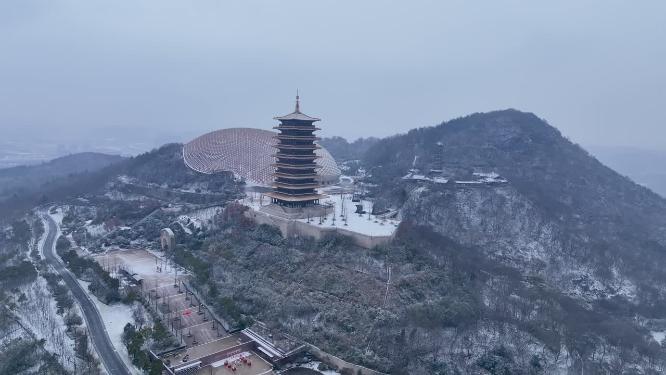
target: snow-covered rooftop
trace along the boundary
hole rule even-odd
[[[486,172],[476,172],[472,174],[472,178],[468,180],[454,180],[454,184],[467,185],[494,184],[508,182],[507,180],[501,177],[498,173],[494,172],[484,173]],[[409,173],[402,177],[403,180],[419,181],[424,182],[430,182],[440,184],[446,184],[450,180],[442,176],[435,175],[433,176],[428,176],[421,174],[417,169],[411,169]]]

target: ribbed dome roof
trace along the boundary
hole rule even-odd
[[[186,165],[196,171],[209,174],[224,171],[230,171],[251,183],[268,187],[272,185],[274,168],[271,164],[277,162],[272,155],[278,150],[274,147],[277,143],[275,132],[260,129],[246,128],[231,128],[214,131],[198,137],[186,144],[183,149],[183,155]],[[319,167],[318,173],[322,181],[326,183],[336,182],[341,172],[332,156],[323,147],[314,151],[319,157],[316,161]]]

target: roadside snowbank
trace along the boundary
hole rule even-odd
[[[81,280],[77,280],[85,290],[88,296],[95,304],[102,318],[108,335],[114,347],[131,372],[136,375],[141,375],[143,372],[136,368],[132,363],[126,348],[122,341],[122,336],[125,325],[128,323],[134,324],[134,320],[132,316],[132,310],[131,306],[118,303],[118,304],[107,305],[98,300],[88,289],[90,282],[86,282]]]

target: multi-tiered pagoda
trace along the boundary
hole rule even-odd
[[[276,137],[278,141],[276,146],[277,152],[274,156],[276,160],[273,187],[273,191],[265,194],[271,198],[273,203],[288,207],[298,208],[315,205],[325,196],[316,192],[320,185],[317,174],[318,166],[315,161],[318,157],[314,151],[320,147],[314,142],[319,139],[313,133],[320,129],[314,126],[314,122],[321,120],[319,118],[311,117],[300,112],[299,96],[297,94],[295,111],[287,115],[273,118],[281,123],[273,129],[280,131]]]

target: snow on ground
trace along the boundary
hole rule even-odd
[[[246,206],[258,211],[262,207],[270,204],[270,198],[263,196],[263,194],[255,192],[247,193],[247,196],[239,201],[239,203]]]
[[[189,228],[187,226],[190,220],[189,219],[187,216],[180,216],[178,219],[177,223],[179,224],[181,228],[186,234],[190,235],[192,234],[192,230]]]
[[[486,173],[476,172],[472,174],[475,178],[474,180],[464,181],[455,181],[456,184],[491,184],[504,183],[509,182],[498,174],[494,172]]]
[[[143,373],[132,364],[125,346],[122,342],[122,336],[125,325],[128,323],[134,324],[131,306],[119,303],[107,305],[98,300],[88,289],[90,282],[76,280],[82,285],[88,296],[95,304],[103,320],[106,330],[111,342],[118,353],[133,374],[138,375]]]
[[[57,207],[54,211],[54,213],[51,213],[51,210],[49,210],[49,214],[54,221],[60,226],[64,217],[65,213],[65,208],[67,207]]]
[[[59,208],[56,213],[52,214],[48,211],[46,213],[57,223],[56,230],[56,238],[60,237],[61,233],[60,225],[64,216],[62,212],[62,208]],[[42,222],[45,229],[45,235],[48,228],[49,224],[46,219],[41,218]],[[44,255],[42,249],[44,248],[40,245],[38,249],[39,254],[43,259]],[[47,238],[44,234],[40,240],[40,244]],[[56,243],[54,240],[53,247]]]
[[[371,236],[389,236],[393,234],[400,222],[398,220],[387,218],[383,215],[372,215],[368,214],[372,209],[373,203],[368,200],[362,200],[359,202],[352,202],[352,194],[344,193],[339,193],[335,194],[331,193],[324,199],[319,202],[323,205],[330,205],[326,216],[320,225],[320,217],[297,219],[298,221],[315,226],[335,226],[342,229]],[[240,202],[242,204],[252,208],[257,211],[262,207],[270,204],[270,200],[257,193],[252,193]],[[356,205],[361,205],[366,214],[356,214]]]
[[[4,329],[0,331],[0,343],[0,347],[5,347],[13,340],[18,339],[22,339],[26,334],[30,334],[32,332],[28,331],[27,332],[21,327],[17,327],[10,331]]]
[[[177,190],[179,191],[189,193],[199,193],[207,191],[207,184],[201,183],[188,183],[188,185]]]
[[[112,190],[107,192],[103,195],[113,200],[135,201],[144,200],[145,198],[144,196],[136,194],[130,194],[122,192],[116,190]]]
[[[489,173],[483,172],[474,172],[473,175],[479,177],[488,179],[493,180],[499,179],[500,177],[500,175],[498,173],[494,172],[487,172]]]
[[[387,219],[381,216],[367,214],[372,211],[373,203],[367,200],[362,200],[359,202],[352,202],[352,194],[331,194],[320,203],[325,205],[330,204],[332,207],[331,213],[327,216],[327,220],[323,225],[335,225],[347,230],[373,236],[391,236],[400,222],[392,219]],[[366,213],[362,214],[355,213],[357,206],[361,206]],[[314,225],[319,225],[319,219],[311,219],[310,223]],[[307,219],[300,219],[301,222],[307,222]],[[335,223],[332,219],[335,218]]]
[[[203,209],[198,210],[193,212],[194,213],[190,213],[190,216],[202,221],[205,221],[212,220],[215,216],[216,215],[223,210],[223,207],[219,206],[214,206],[216,207],[210,207]]]
[[[39,239],[37,245],[37,253],[41,254],[39,255],[42,256],[43,256],[42,251],[43,246],[46,239],[46,232],[48,227],[47,226],[48,224],[39,216],[44,228],[44,231],[42,235]]]
[[[192,234],[192,230],[191,227],[198,229],[200,229],[204,226],[211,225],[213,220],[214,216],[222,210],[222,206],[216,206],[195,210],[182,215],[179,215],[177,221],[185,233]]]
[[[96,256],[95,260],[103,266],[111,264],[113,266],[118,266],[131,273],[135,273],[144,276],[159,274],[157,270],[158,264],[163,263],[163,259],[158,258],[149,253],[142,250],[119,250],[108,251],[106,254]]]
[[[448,183],[448,179],[439,176],[433,177],[429,177],[418,173],[418,171],[414,170],[410,170],[410,172],[406,175],[401,178],[404,180],[423,181],[427,181],[431,182],[444,184]]]
[[[613,280],[617,280],[616,281],[613,286],[616,290],[617,295],[620,295],[625,297],[631,301],[634,301],[637,297],[637,289],[636,285],[629,280],[623,276],[618,268],[614,266],[611,270],[613,274]]]
[[[105,235],[105,234],[109,233],[109,230],[107,229],[105,224],[91,224],[93,220],[89,220],[85,223],[84,228],[88,234],[94,237],[101,236]]]
[[[27,328],[39,339],[45,339],[45,349],[50,352],[57,354],[62,358],[68,358],[72,359],[76,358],[74,348],[74,342],[66,333],[67,329],[63,317],[57,314],[56,300],[49,293],[45,278],[39,276],[36,281],[20,291],[26,295],[26,299],[22,302],[18,303],[16,314],[20,319],[23,325]],[[73,364],[64,360],[63,365],[70,370],[73,370]],[[81,316],[81,313],[77,307],[72,310]]]
[[[132,316],[132,310],[130,306],[121,304],[110,305],[106,305],[101,302],[89,291],[88,287],[90,283],[77,279],[90,299],[95,303],[104,323],[110,339],[114,347],[133,374],[138,375],[143,374],[131,362],[126,348],[122,342],[122,335],[124,327],[127,323],[134,323]],[[55,214],[49,214],[58,224],[57,229],[59,235],[60,233],[60,225],[64,216],[62,208],[59,208]],[[82,318],[84,316],[77,305],[77,312]],[[51,298],[51,302],[55,307],[55,301]],[[47,290],[45,284],[41,290]],[[52,351],[56,354],[60,351]],[[55,316],[55,309],[52,314]],[[45,281],[40,276],[40,280]],[[56,349],[60,350],[57,345]],[[47,347],[47,350],[52,350]]]
[[[104,224],[91,224],[93,220],[88,220],[84,226],[83,226],[88,234],[92,236],[101,236],[109,232],[106,228]]]
[[[474,172],[472,175],[474,179],[468,180],[455,180],[454,183],[462,185],[476,185],[487,184],[506,183],[508,181],[495,172]],[[449,182],[448,179],[441,176],[434,176],[432,177],[421,174],[415,169],[411,169],[409,173],[402,177],[403,180],[408,180],[426,182],[431,182],[441,184],[445,184]]]
[[[323,370],[325,371],[318,370],[318,368],[321,363],[320,361],[312,361],[301,365],[297,367],[301,367],[306,368],[320,372],[321,374],[328,375],[340,375],[341,373],[337,371],[331,370]]]
[[[121,267],[130,273],[134,273],[143,278],[144,285],[153,286],[171,285],[174,281],[173,267],[168,265],[164,258],[153,252],[141,249],[126,250],[118,249],[93,257],[103,267],[110,268]],[[122,342],[122,335],[124,327],[127,323],[134,323],[132,307],[124,304],[107,305],[99,301],[87,288],[90,283],[78,280],[99,310],[112,343],[132,372],[137,375],[143,373],[132,365],[125,347]],[[187,277],[183,269],[179,267],[178,275],[179,279]]]
[[[134,179],[126,175],[119,175],[117,178],[117,180],[123,183],[131,183],[135,180]]]
[[[135,274],[143,278],[143,285],[151,287],[166,285],[173,285],[175,274],[172,263],[166,259],[159,252],[142,249],[115,249],[117,250],[108,251],[104,254],[94,256],[94,258],[103,268],[113,270],[119,267],[123,269],[131,274]],[[186,278],[188,274],[182,267],[178,266],[178,271],[177,276],[179,279]]]
[[[650,331],[650,333],[654,339],[656,341],[661,344],[664,339],[665,337],[666,339],[666,331]]]

